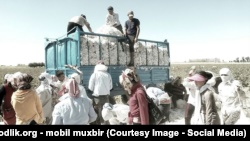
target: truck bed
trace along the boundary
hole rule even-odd
[[[111,93],[112,96],[125,94],[123,90],[119,83],[119,76],[122,72],[122,70],[126,69],[126,65],[129,61],[128,45],[125,43],[120,44],[117,40],[124,37],[102,34],[90,33],[82,32],[77,29],[76,32],[71,34],[67,37],[46,42],[45,49],[45,62],[46,72],[51,74],[55,74],[56,70],[63,70],[67,77],[68,76],[76,71],[64,67],[68,64],[78,67],[83,73],[82,80],[82,84],[87,90],[89,79],[94,70],[95,65],[98,60],[103,60],[108,67],[108,71],[111,75],[113,81],[113,85],[114,89]],[[139,38],[135,52],[135,62],[136,68],[142,84],[146,85],[149,84],[154,84],[160,87],[169,80],[170,55],[169,52],[169,44],[166,40],[163,42],[140,39]],[[122,47],[124,47],[126,51],[122,52]]]

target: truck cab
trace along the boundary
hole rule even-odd
[[[71,65],[76,67],[84,73],[81,77],[81,82],[85,89],[88,89],[88,84],[90,77],[94,70],[97,61],[102,59],[107,67],[108,65],[108,71],[112,77],[113,85],[113,91],[111,91],[111,96],[120,95],[124,94],[124,90],[119,83],[119,76],[121,75],[122,71],[126,69],[126,65],[129,61],[128,50],[128,45],[124,42],[120,42],[124,37],[112,35],[102,34],[83,32],[77,28],[75,32],[65,37],[51,40],[52,39],[47,38],[45,44],[45,69],[48,74],[55,75],[56,70],[60,70],[64,71],[65,75],[69,77],[75,71],[69,68],[65,67],[65,65]],[[139,75],[141,83],[144,85],[153,84],[157,86],[162,87],[165,83],[169,81],[169,73],[170,61],[169,44],[166,40],[162,42],[142,39],[139,39],[135,46],[135,65],[138,76]]]

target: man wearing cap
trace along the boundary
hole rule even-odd
[[[123,35],[123,30],[119,20],[119,16],[118,14],[114,12],[114,8],[111,6],[108,7],[108,12],[109,12],[106,17],[106,25],[112,26],[119,30]]]
[[[134,45],[138,40],[139,35],[140,31],[140,21],[136,18],[134,18],[134,14],[133,11],[129,11],[131,12],[128,12],[129,21],[128,19],[125,23],[125,29],[124,33],[126,37],[127,37],[129,41],[130,55],[130,62],[128,66],[133,66],[134,64]]]
[[[89,23],[86,19],[86,16],[82,14],[79,16],[75,16],[71,18],[68,24],[67,31],[67,35],[71,34],[69,33],[74,33],[76,29],[77,26],[81,31],[84,31],[82,27],[84,26],[84,25],[88,28],[89,32],[93,33],[92,28],[91,28]]]

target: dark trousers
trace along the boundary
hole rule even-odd
[[[177,100],[185,98],[184,97],[184,95],[172,95],[172,101],[174,108],[177,108],[177,102],[176,104]]]
[[[102,112],[103,106],[105,103],[109,103],[109,95],[102,95],[98,97],[94,97],[94,101],[97,107],[98,111],[98,115],[97,120],[99,120],[98,123],[103,124],[108,124],[109,122],[108,121],[104,121],[104,119],[102,117]]]
[[[128,35],[127,37],[129,41],[129,46],[130,52],[134,52],[134,42],[135,44],[134,40],[136,36],[134,35]]]
[[[83,29],[81,25],[71,22],[68,23],[67,31],[67,35],[68,35],[75,32],[76,30],[75,26],[76,27],[78,27],[82,32],[83,30]],[[73,30],[72,31],[72,29],[73,29]]]
[[[185,117],[185,125],[190,125],[191,123],[191,119],[195,109],[195,106],[189,103],[186,104]]]
[[[164,122],[169,121],[170,110],[171,108],[171,104],[160,104],[158,107],[161,112],[165,118],[160,122],[162,123],[166,123]]]

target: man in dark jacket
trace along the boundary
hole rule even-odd
[[[140,21],[136,18],[134,18],[134,14],[133,11],[131,11],[128,13],[129,21],[128,19],[125,23],[125,29],[124,33],[126,37],[127,37],[129,41],[130,57],[130,64],[129,62],[128,66],[134,66],[134,45],[138,40],[139,35],[140,31]]]

